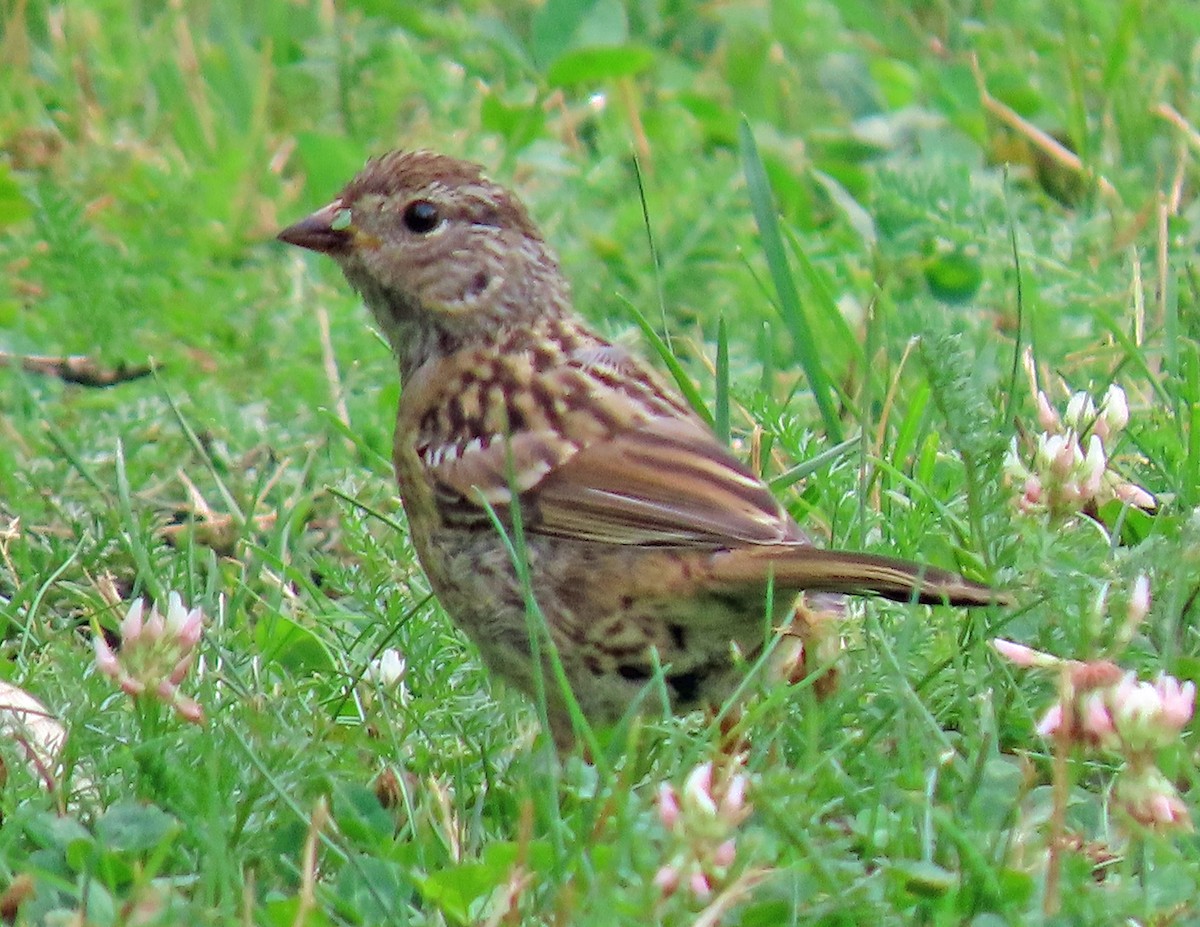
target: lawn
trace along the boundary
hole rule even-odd
[[[1008,0],[548,1],[439,3],[0,1],[0,683],[0,918],[15,924],[724,924],[1200,924],[1197,764],[1188,682],[1200,680],[1200,282],[1193,256],[1200,238],[1200,8],[1186,0]],[[1015,603],[971,610],[860,602],[785,685],[752,668],[738,714],[666,720],[651,711],[595,733],[596,749],[558,756],[529,701],[490,676],[430,593],[407,537],[389,463],[398,381],[390,353],[333,263],[274,241],[276,231],[328,201],[372,154],[422,146],[477,161],[520,195],[560,257],[579,310],[598,331],[656,361],[822,543],[919,559],[1007,589]],[[23,689],[51,717],[14,707]]]

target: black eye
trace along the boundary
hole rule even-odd
[[[433,230],[439,223],[441,218],[438,209],[433,203],[426,200],[417,200],[407,206],[403,215],[403,222],[408,229],[417,234],[425,234]]]

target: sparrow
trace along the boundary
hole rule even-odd
[[[735,690],[746,660],[753,660],[788,616],[798,593],[872,594],[904,602],[974,606],[1005,601],[1004,594],[950,571],[884,556],[816,547],[762,480],[716,437],[704,421],[638,357],[592,332],[572,308],[571,293],[555,256],[517,196],[485,177],[481,167],[436,152],[396,151],[371,160],[329,204],[278,233],[279,240],[332,257],[367,306],[396,356],[402,386],[394,439],[395,473],[415,552],[443,609],[477,646],[489,670],[531,694],[542,675],[552,733],[561,745],[574,739],[566,698],[546,668],[552,643],[581,712],[592,723],[607,724],[622,716],[659,672],[675,711],[719,704]],[[531,644],[530,598],[543,616],[549,640]]]

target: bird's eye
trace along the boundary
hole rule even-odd
[[[438,209],[433,203],[426,200],[417,200],[407,206],[403,215],[403,222],[408,229],[417,234],[425,234],[437,227],[441,219]]]

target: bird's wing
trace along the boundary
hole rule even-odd
[[[442,522],[463,528],[488,525],[487,505],[506,517],[516,495],[526,532],[614,544],[720,548],[743,543],[804,542],[806,538],[760,479],[742,464],[683,403],[661,387],[654,375],[621,349],[595,340],[542,363],[534,351],[504,351],[483,360],[466,354],[435,378],[411,385],[413,408],[435,409],[412,423],[418,436],[415,448]]]
[[[523,433],[508,441],[482,447],[441,462],[439,469],[442,492],[443,519],[482,524],[488,515],[479,500],[485,496],[503,518],[510,511],[512,492],[503,474],[513,473],[526,533],[610,544],[698,548],[713,551],[692,577],[698,588],[729,590],[762,587],[769,579],[782,589],[878,594],[895,600],[964,605],[1011,602],[1008,595],[949,571],[884,556],[814,547],[776,501],[769,489],[734,458],[699,421],[673,417],[658,419],[577,451],[559,435]],[[517,470],[508,461],[525,461]]]
[[[613,544],[717,548],[742,543],[802,542],[803,536],[764,483],[743,466],[701,423],[686,419],[663,417],[581,447],[560,433],[548,430],[525,431],[507,438],[444,445],[424,455],[426,470],[433,480],[435,499],[446,523],[464,526],[489,522],[484,502],[506,516],[516,490],[525,532]]]
[[[616,544],[707,547],[802,540],[802,535],[767,487],[718,442],[703,424],[688,418],[658,418],[583,449],[546,474],[521,501],[530,507],[529,530],[542,534]]]
[[[1009,601],[1005,595],[946,571],[875,555],[815,548],[759,478],[722,445],[702,422],[662,392],[620,353],[608,346],[545,381],[538,401],[516,402],[522,363],[514,354],[495,364],[488,387],[469,377],[447,377],[432,386],[443,393],[415,448],[436,509],[444,525],[493,531],[489,509],[509,523],[516,498],[527,534],[619,545],[677,547],[712,551],[691,579],[701,587],[723,590],[759,587],[770,577],[780,588],[876,593],[896,599],[967,604]],[[463,367],[474,372],[479,363],[469,360]],[[504,424],[515,421],[519,427],[505,431]],[[559,407],[553,397],[567,397]]]

